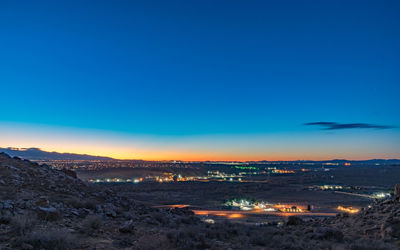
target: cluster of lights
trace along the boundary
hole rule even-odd
[[[348,207],[338,206],[337,209],[344,212],[351,213],[358,213],[360,210],[358,208]]]
[[[94,183],[138,183],[143,181],[143,178],[135,178],[131,179],[131,178],[126,179],[120,178],[107,178],[103,179],[90,179],[89,182]]]
[[[343,187],[339,185],[325,185],[318,187],[322,190],[339,190],[343,189]]]
[[[282,212],[291,213],[299,213],[303,212],[303,210],[295,206],[291,206],[293,207],[286,207],[281,210]]]
[[[225,204],[228,206],[239,208],[240,210],[249,211],[253,210],[257,211],[261,211],[272,212],[277,211],[277,209],[275,209],[273,205],[265,202],[254,201],[244,200],[246,199],[243,199],[239,200],[235,200],[229,201]]]
[[[382,199],[390,197],[390,193],[385,193],[381,192],[379,193],[375,193],[373,196],[373,197],[378,199]]]
[[[275,169],[271,171],[273,172],[271,173],[278,174],[291,174],[296,172],[292,170],[291,170]]]
[[[258,170],[258,168],[257,167],[245,166],[235,166],[232,168],[247,170]]]

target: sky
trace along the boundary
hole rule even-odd
[[[263,160],[400,158],[400,1],[198,1],[11,1],[3,0],[0,6],[0,147],[37,147],[51,151],[95,154],[125,159],[170,160]]]

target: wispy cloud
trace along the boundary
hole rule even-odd
[[[303,125],[312,126],[318,126],[325,130],[331,130],[350,129],[388,129],[395,128],[394,126],[382,125],[371,124],[365,123],[347,123],[327,122],[309,122],[311,123],[306,123]]]

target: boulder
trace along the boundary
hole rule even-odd
[[[104,214],[107,216],[112,217],[116,217],[117,215],[116,211],[115,210],[115,206],[113,204],[109,203],[108,203],[103,206]]]
[[[382,238],[390,237],[399,238],[400,238],[400,220],[398,219],[388,218],[381,226],[381,234]]]
[[[400,197],[400,184],[396,184],[394,190],[394,194],[396,197]]]
[[[75,209],[71,209],[71,214],[76,215],[74,216],[79,216],[80,214],[78,210],[74,208]]]
[[[8,201],[4,201],[2,205],[2,208],[5,209],[12,209],[13,207],[13,206],[12,202]]]
[[[67,169],[63,169],[63,172],[67,175],[72,177],[76,179],[77,177],[77,175],[75,171]]]
[[[38,212],[38,217],[44,220],[53,221],[60,219],[61,217],[60,213],[56,208],[52,207],[43,207],[39,206],[37,210]]]
[[[129,220],[129,221],[124,222],[122,226],[118,228],[121,233],[133,233],[135,228],[134,225],[133,220]]]
[[[41,196],[35,203],[35,205],[45,207],[43,206],[47,206],[49,205],[49,201],[47,197],[45,196]]]
[[[22,250],[32,250],[35,248],[31,245],[26,243],[22,243],[20,247],[21,247]]]

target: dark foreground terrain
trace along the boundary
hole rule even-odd
[[[260,226],[232,223],[226,221],[210,224],[203,221],[186,208],[153,208],[139,204],[130,196],[126,196],[121,192],[116,192],[112,186],[91,185],[79,180],[73,172],[56,170],[46,165],[41,165],[0,154],[0,249],[7,249],[215,249],[400,249],[400,207],[399,196],[374,203],[355,215],[340,214],[336,217],[318,219],[314,218],[303,219],[298,217],[288,217],[287,222],[281,226],[271,225]]]

